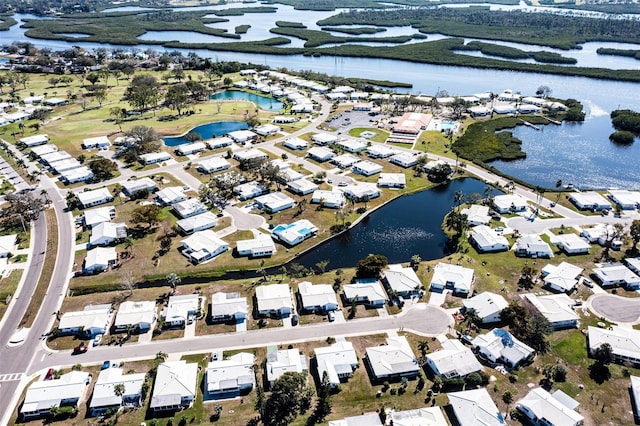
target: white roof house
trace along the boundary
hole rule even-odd
[[[545,242],[542,239],[538,234],[529,234],[527,235],[522,235],[516,242],[514,246],[515,254],[518,256],[525,256],[535,258],[541,257],[542,258],[549,258],[553,257],[553,252],[550,246]]]
[[[130,196],[144,190],[151,191],[157,189],[157,184],[151,179],[147,177],[138,179],[125,181],[122,183],[123,191],[125,195]]]
[[[293,207],[295,204],[295,200],[287,195],[281,192],[274,192],[259,196],[255,200],[259,208],[263,209],[269,213],[274,213]]]
[[[94,148],[103,149],[107,148],[111,145],[109,140],[107,136],[101,136],[97,137],[88,138],[84,139],[82,143],[82,149],[90,149]]]
[[[72,371],[62,375],[59,379],[43,380],[32,383],[27,389],[23,405],[20,409],[20,413],[26,418],[34,418],[46,415],[50,412],[51,406],[60,407],[63,403],[66,405],[77,406],[84,396],[86,391],[89,374],[81,371]]]
[[[347,303],[351,303],[354,301],[357,303],[363,303],[368,306],[377,307],[383,307],[387,300],[387,295],[383,288],[382,284],[377,279],[373,279],[369,280],[362,280],[353,284],[347,284],[343,285],[343,291],[344,297]]]
[[[446,378],[463,377],[471,373],[482,370],[482,366],[478,361],[472,351],[458,340],[450,339],[442,341],[442,350],[427,354],[427,362],[434,373],[438,376],[443,376]]]
[[[338,420],[333,420],[328,422],[328,426],[383,426],[383,423],[381,422],[379,414],[375,412],[371,412],[356,416],[348,417]]]
[[[267,191],[267,188],[261,184],[255,181],[251,181],[249,182],[243,183],[234,187],[233,192],[237,194],[240,201],[251,199],[263,194]]]
[[[293,304],[291,292],[288,284],[273,284],[269,285],[261,285],[256,288],[256,292],[257,310],[259,315],[270,315],[280,317],[288,317],[291,313],[293,309]]]
[[[292,192],[299,195],[306,195],[311,193],[318,189],[318,185],[306,179],[297,179],[299,180],[289,181],[287,184],[288,189]]]
[[[159,152],[155,153],[149,153],[140,155],[139,157],[143,164],[148,165],[166,161],[171,160],[171,155],[166,152]]]
[[[391,378],[408,377],[414,377],[418,375],[420,367],[416,358],[405,336],[396,336],[394,337],[388,337],[386,345],[370,347],[366,348],[366,358],[373,376],[377,380],[383,380]]]
[[[359,182],[350,183],[347,187],[343,188],[346,197],[358,201],[370,200],[380,196],[381,192],[377,185],[373,183],[365,182]]]
[[[632,404],[634,411],[634,418],[637,422],[640,418],[640,377],[631,375],[630,378],[631,384]]]
[[[206,141],[207,144],[210,149],[216,149],[232,145],[233,144],[233,140],[231,138],[222,136],[224,137],[221,137],[210,139]]]
[[[515,338],[512,334],[505,330],[499,328],[495,328],[488,333],[478,335],[472,340],[471,344],[479,353],[492,362],[498,362],[506,364],[509,367],[515,367],[530,358],[534,353],[534,349]]]
[[[331,159],[331,162],[338,167],[342,169],[348,168],[359,162],[360,162],[360,158],[352,154],[342,154]]]
[[[272,231],[272,237],[290,246],[294,246],[316,235],[319,229],[309,221],[305,219],[302,219],[290,224],[281,224],[275,227]]]
[[[177,410],[184,407],[190,407],[195,399],[197,389],[198,367],[198,363],[188,363],[184,360],[179,361],[165,362],[158,366],[154,386],[153,392],[150,403],[150,407],[152,411],[156,411]]]
[[[576,302],[563,293],[550,295],[540,296],[529,293],[521,295],[522,299],[544,316],[550,323],[554,330],[577,327],[579,316],[574,312],[573,307]]]
[[[20,138],[19,141],[22,144],[28,147],[30,147],[47,144],[49,142],[49,138],[48,135],[44,134],[39,134],[41,135],[34,135],[26,137]]]
[[[208,211],[203,213],[183,219],[177,221],[176,226],[185,234],[191,234],[195,232],[206,230],[214,227],[217,223],[217,217],[211,212]]]
[[[238,161],[243,162],[241,161],[260,160],[268,160],[268,155],[264,152],[260,150],[253,148],[249,149],[235,152],[233,158]]]
[[[126,301],[120,304],[113,326],[114,324],[115,331],[126,331],[129,326],[131,326],[139,332],[146,332],[150,330],[156,319],[157,310],[155,301]]]
[[[527,201],[521,197],[517,195],[513,194],[506,194],[502,195],[498,195],[493,198],[493,203],[495,208],[499,213],[503,214],[508,213],[512,211],[518,212],[523,211],[527,208]]]
[[[412,167],[417,164],[420,156],[405,152],[401,152],[394,155],[390,157],[389,161],[392,163],[400,166],[406,168]]]
[[[99,416],[109,409],[118,409],[123,406],[139,407],[141,402],[143,385],[146,379],[146,373],[128,374],[124,374],[123,368],[117,368],[113,367],[100,371],[98,378],[94,386],[93,393],[89,407],[92,416]],[[121,384],[125,387],[122,395],[116,395],[114,390],[115,386]]]
[[[378,180],[377,185],[381,187],[396,188],[404,188],[406,185],[406,177],[404,173],[380,173]]]
[[[470,241],[479,252],[492,252],[505,251],[509,249],[509,242],[504,236],[488,226],[484,225],[479,225],[472,228],[470,235]]]
[[[333,344],[329,346],[316,348],[314,350],[316,360],[318,377],[322,379],[326,371],[328,379],[332,387],[337,387],[340,383],[340,379],[346,379],[352,375],[358,364],[358,358],[351,342],[347,341],[342,337]]]
[[[457,265],[445,263],[438,263],[434,268],[434,270],[430,285],[431,290],[441,291],[446,289],[450,289],[457,293],[469,293],[474,281],[474,270]]]
[[[97,247],[87,251],[86,257],[83,266],[83,271],[86,273],[95,273],[104,271],[115,264],[117,260],[117,253],[115,247]]]
[[[76,192],[76,195],[82,207],[85,208],[95,206],[101,204],[107,203],[113,201],[113,197],[107,188],[101,188],[96,190]]]
[[[167,187],[158,191],[156,194],[156,198],[161,205],[172,205],[179,202],[186,200],[186,196],[183,187],[179,186],[174,186],[170,187]]]
[[[593,272],[595,277],[602,287],[609,287],[617,285],[621,285],[628,289],[636,289],[640,288],[640,277],[630,269],[620,263],[609,263],[593,269]]]
[[[247,240],[241,240],[237,241],[237,251],[239,256],[250,256],[256,258],[256,257],[271,256],[277,251],[273,240],[267,234],[262,234],[256,238]]]
[[[94,176],[93,172],[89,168],[85,166],[80,167],[65,171],[60,174],[60,180],[67,184],[72,184],[78,182],[85,182],[91,180]]]
[[[400,411],[391,411],[388,416],[392,422],[393,426],[448,426],[449,424],[445,418],[441,408],[437,406]]]
[[[365,160],[357,163],[353,165],[353,169],[354,173],[360,174],[366,176],[371,176],[375,174],[380,173],[384,168],[380,165],[371,161]]]
[[[473,204],[466,208],[461,210],[461,214],[466,215],[468,224],[471,226],[483,225],[487,225],[491,221],[491,217],[489,214],[489,207],[487,206]]]
[[[456,418],[460,426],[475,426],[479,425],[488,426],[502,426],[508,424],[500,412],[489,394],[485,388],[476,389],[449,393],[447,395],[454,412]]]
[[[257,134],[263,136],[268,136],[276,133],[280,131],[282,129],[278,126],[273,124],[264,124],[259,126],[255,127],[253,131]]]
[[[579,277],[583,270],[584,269],[566,262],[563,262],[558,265],[547,264],[542,270],[544,282],[552,291],[570,293],[577,286]]]
[[[45,144],[45,145],[33,147],[31,148],[31,152],[38,157],[42,157],[44,155],[58,151],[58,147],[52,144]]]
[[[255,383],[255,373],[253,369],[255,358],[253,354],[241,352],[222,360],[214,360],[209,363],[206,370],[206,385],[204,399],[212,399],[233,397],[250,391],[253,387]]]
[[[346,151],[353,153],[359,152],[363,151],[367,149],[367,145],[361,141],[350,139],[342,139],[335,143],[339,146]]]
[[[308,147],[308,143],[304,140],[297,137],[290,137],[285,140],[284,145],[286,147],[295,150],[300,150],[305,149]]]
[[[637,274],[640,274],[640,257],[637,257],[633,258],[626,258],[623,260],[625,265],[632,271]]]
[[[73,158],[70,154],[65,151],[56,151],[47,154],[43,154],[40,158],[43,163],[51,166],[55,163],[60,161],[72,159]]]
[[[633,210],[637,208],[640,203],[640,191],[620,190],[609,190],[607,195],[609,199],[619,206],[624,210]]]
[[[541,388],[537,388],[531,390],[525,397],[516,402],[516,408],[532,420],[538,421],[542,424],[557,426],[577,426],[582,424],[584,417],[574,410],[580,404],[560,390],[557,390],[552,394]]]
[[[588,326],[588,345],[589,353],[592,353],[603,344],[607,343],[611,346],[614,357],[618,362],[630,362],[634,364],[640,364],[640,331],[629,328],[617,326],[611,326],[610,329]]]
[[[291,168],[290,168],[287,163],[287,167],[285,168],[280,167],[277,179],[282,182],[289,182],[301,179],[305,177],[305,175]]]
[[[92,227],[89,242],[90,246],[105,246],[126,238],[127,236],[127,227],[125,223],[101,222]]]
[[[367,154],[372,158],[387,158],[395,154],[396,152],[394,149],[384,145],[374,144],[367,148]]]
[[[276,350],[272,350],[275,348],[268,348],[266,367],[267,378],[271,386],[272,384],[286,372],[294,372],[301,373],[307,370],[307,363],[305,355],[300,353],[298,349]]]
[[[204,173],[209,174],[228,169],[232,166],[226,159],[219,157],[212,157],[206,159],[199,162],[197,169]]]
[[[403,267],[399,264],[388,265],[388,270],[383,271],[383,280],[389,289],[396,292],[399,296],[407,298],[419,294],[422,287],[422,283],[413,268],[409,267]]]
[[[338,136],[329,134],[327,133],[319,133],[318,134],[314,134],[311,138],[314,143],[318,145],[325,145],[334,143],[338,141]]]
[[[576,254],[584,254],[589,253],[590,249],[590,245],[587,240],[573,233],[568,233],[566,234],[554,235],[551,239],[552,244],[556,245],[561,249],[567,254],[571,255]]]
[[[225,252],[229,249],[229,245],[217,236],[216,233],[210,230],[202,230],[194,233],[185,239],[181,241],[182,249],[182,254],[188,258],[192,263],[197,264],[208,261]]]
[[[484,292],[468,299],[463,299],[462,302],[464,309],[469,310],[473,309],[482,321],[482,323],[500,322],[500,312],[509,305],[504,296],[489,292]]]
[[[594,191],[587,191],[583,192],[573,192],[569,195],[569,199],[578,209],[583,210],[592,210],[597,211],[605,209],[611,209],[611,203],[603,196],[599,193]]]
[[[248,305],[246,297],[241,297],[239,293],[231,293],[217,292],[212,295],[210,317],[210,319],[215,322],[232,320],[239,321],[244,320],[248,313]]]
[[[313,284],[307,281],[303,281],[298,284],[298,292],[303,310],[310,312],[327,312],[335,310],[339,308],[336,294],[331,285],[325,284]]]
[[[192,198],[176,203],[172,205],[173,209],[177,215],[181,218],[186,218],[200,214],[205,212],[208,210],[206,205],[196,198]]]
[[[61,174],[68,171],[82,167],[81,163],[77,159],[73,158],[68,158],[67,158],[56,161],[50,164],[50,168],[57,174]]]
[[[205,151],[207,147],[204,142],[193,142],[195,143],[183,144],[178,146],[175,150],[177,155],[184,156],[196,154]]]
[[[342,191],[317,190],[313,192],[311,203],[318,203],[325,207],[334,208],[338,208],[342,207],[345,203],[345,197]]]
[[[0,236],[0,257],[7,257],[16,249],[16,244],[17,234],[9,234],[11,235]]]
[[[166,308],[162,313],[166,323],[172,326],[182,326],[192,322],[198,314],[200,310],[200,296],[195,293],[194,294],[180,295],[174,295],[169,297],[168,303]]]
[[[236,131],[230,132],[226,135],[235,141],[235,142],[243,144],[255,138],[257,134],[249,130],[238,130]]]
[[[327,161],[335,157],[336,155],[331,149],[323,147],[313,147],[308,150],[307,155],[313,159],[317,161],[322,162]]]
[[[113,311],[110,304],[104,304],[100,305],[88,305],[81,311],[75,311],[63,313],[58,324],[58,328],[61,334],[76,334],[80,333],[89,336],[94,336],[98,334],[104,334],[109,328],[113,315]]]

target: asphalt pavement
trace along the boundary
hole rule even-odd
[[[640,299],[632,298],[628,298],[620,296],[608,294],[596,294],[589,299],[591,308],[597,316],[601,316],[612,322],[627,323],[637,323],[640,319]]]

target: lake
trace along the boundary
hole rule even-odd
[[[252,102],[260,108],[264,110],[278,111],[284,108],[284,104],[270,97],[237,90],[226,90],[210,96],[210,99],[215,100],[227,100],[234,101],[243,100]]]
[[[162,138],[166,146],[176,146],[189,143],[192,143],[185,138],[188,133],[193,132],[198,133],[202,139],[208,139],[221,136],[232,131],[248,129],[249,127],[246,123],[235,121],[224,121],[220,122],[214,122],[200,125],[180,136]]]

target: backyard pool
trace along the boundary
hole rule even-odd
[[[234,131],[248,129],[249,127],[246,123],[239,121],[224,121],[220,122],[214,122],[201,125],[194,128],[184,134],[179,136],[168,137],[162,138],[166,146],[176,146],[193,142],[186,139],[186,135],[191,132],[198,133],[203,140],[221,136]]]

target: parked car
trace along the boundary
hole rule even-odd
[[[344,187],[348,186],[348,183],[344,181],[342,181],[338,183],[338,187]]]
[[[52,380],[54,376],[55,370],[53,368],[49,368],[45,376],[44,380]]]
[[[108,361],[104,361],[101,368],[103,370],[110,368],[111,364],[111,362],[107,360]]]
[[[331,322],[335,321],[335,313],[333,311],[329,311],[328,315],[328,319],[330,323]]]
[[[74,347],[73,352],[74,355],[81,354],[87,352],[88,348],[88,346],[83,342],[78,345],[79,346]]]
[[[95,336],[93,340],[93,346],[99,346],[101,342],[103,335],[101,334],[99,334]]]
[[[291,318],[291,322],[292,326],[296,326],[298,323],[298,317],[295,313]]]
[[[583,284],[588,287],[591,288],[593,288],[593,282],[587,279],[583,279]]]

